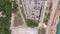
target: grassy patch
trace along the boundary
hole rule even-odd
[[[9,29],[8,29],[4,27],[2,27],[1,32],[1,34],[11,34]]]
[[[37,27],[38,25],[38,23],[34,22],[31,20],[27,20],[27,24],[26,22],[27,26],[32,27]]]

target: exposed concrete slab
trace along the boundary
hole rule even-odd
[[[26,28],[22,27],[24,28],[15,28],[11,30],[11,34],[38,34],[38,29],[34,28]]]

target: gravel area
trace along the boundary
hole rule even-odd
[[[14,23],[15,28],[17,26],[23,25],[23,22],[21,16],[15,16]]]

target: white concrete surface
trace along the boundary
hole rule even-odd
[[[38,34],[38,29],[34,28],[15,28],[11,30],[11,34]]]

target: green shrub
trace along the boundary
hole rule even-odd
[[[27,26],[32,27],[37,27],[38,25],[38,23],[36,23],[31,20],[27,20]]]
[[[0,11],[3,11],[3,14],[7,17],[3,18],[0,18],[0,28],[2,28],[0,31],[2,34],[10,34],[9,28],[11,28],[9,26],[11,25],[9,24],[10,22],[9,23],[10,19],[12,10],[12,8],[10,0],[0,0]]]

